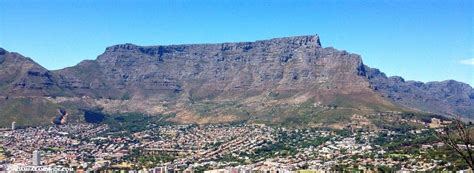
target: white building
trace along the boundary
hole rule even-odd
[[[34,166],[40,166],[41,164],[41,155],[40,151],[36,150],[33,152],[32,163]]]

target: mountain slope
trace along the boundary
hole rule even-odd
[[[389,78],[379,71],[365,66],[360,56],[331,48],[323,48],[318,36],[298,36],[259,41],[236,43],[153,46],[139,46],[131,44],[125,44],[108,47],[97,59],[84,61],[75,66],[55,71],[48,71],[30,60],[14,53],[5,52],[0,57],[0,71],[11,72],[0,77],[1,94],[12,96],[34,96],[43,97],[50,102],[73,110],[98,109],[108,113],[136,112],[153,115],[171,115],[169,120],[184,123],[207,123],[245,121],[280,123],[288,121],[307,124],[350,123],[352,114],[362,115],[391,111],[419,111],[450,115],[458,114],[472,119],[473,89],[469,85],[453,81],[422,84],[415,82],[396,81],[394,77]],[[15,57],[25,63],[10,63]],[[24,69],[12,73],[13,69]]]
[[[29,58],[24,57],[17,53],[11,53],[1,48],[0,49],[0,92],[2,95],[23,96],[40,96],[49,95],[51,91],[55,93],[59,92],[60,88],[55,85],[55,80],[53,74],[49,71],[39,65]]]
[[[367,88],[368,83],[357,77],[357,69],[363,65],[359,56],[331,49],[323,49],[319,43],[319,38],[315,36],[305,36],[244,43],[162,46],[142,47],[130,44],[118,45],[107,48],[106,52],[98,57],[97,61],[93,61],[89,63],[82,63],[75,67],[65,69],[55,72],[65,79],[66,83],[74,83],[79,79],[83,83],[77,83],[78,88],[88,88],[95,90],[104,88],[113,90],[114,94],[118,92],[129,92],[133,95],[143,97],[167,92],[176,93],[193,91],[193,95],[199,98],[214,95],[221,95],[223,91],[234,93],[240,93],[244,91],[251,93],[272,89],[283,90],[304,90],[313,89],[307,87],[315,87],[319,89],[332,89],[336,88],[350,90],[358,90]],[[90,85],[94,83],[89,76],[93,74],[97,78],[105,80],[101,84]],[[86,75],[78,76],[84,70]]]
[[[7,51],[1,48],[0,49],[0,126],[5,127],[9,125],[12,121],[16,121],[19,126],[26,126],[50,123],[58,114],[58,110],[64,107],[47,99],[47,97],[64,95],[63,89],[59,87],[57,83],[58,79],[55,74],[42,67],[32,60],[17,53]],[[76,110],[67,109],[70,111],[78,113]]]
[[[267,121],[283,120],[299,110],[289,111],[291,107],[308,102],[320,104],[313,109],[322,109],[332,104],[350,108],[361,108],[373,110],[391,110],[396,109],[394,105],[380,97],[369,88],[369,83],[362,72],[364,66],[360,56],[331,48],[322,48],[318,36],[302,36],[267,40],[254,42],[236,43],[157,46],[143,47],[130,44],[117,45],[110,47],[95,61],[84,62],[77,66],[54,72],[68,83],[75,83],[78,87],[71,90],[75,93],[95,98],[109,98],[115,100],[125,98],[129,98],[128,104],[138,105],[144,100],[151,101],[151,105],[166,105],[156,111],[150,110],[145,112],[155,114],[167,112],[172,112],[177,114],[175,121],[194,122],[225,121],[244,120],[256,118],[263,119]],[[121,112],[115,105],[109,112]]]
[[[431,112],[441,114],[445,114],[453,116],[461,116],[468,119],[474,119],[474,89],[467,84],[451,80],[436,82],[431,82],[425,83],[414,81],[406,81],[402,78],[396,76],[392,77],[388,77],[377,69],[366,68],[368,69],[367,76],[370,81],[372,89],[379,93],[383,96],[390,99],[394,102],[404,106],[427,112]]]

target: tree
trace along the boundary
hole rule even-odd
[[[437,138],[441,140],[444,144],[455,150],[462,158],[467,164],[472,171],[474,169],[474,161],[473,152],[474,142],[472,138],[470,133],[470,129],[468,125],[462,122],[460,116],[454,120],[452,124],[446,127],[439,131],[436,131]]]

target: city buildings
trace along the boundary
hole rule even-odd
[[[23,128],[13,131],[0,131],[0,142],[8,156],[5,160],[6,164],[21,165],[30,164],[34,165],[55,166],[66,165],[75,169],[96,171],[105,170],[135,170],[139,172],[166,173],[190,173],[207,171],[207,173],[247,173],[258,172],[262,173],[275,172],[281,173],[292,172],[299,170],[330,170],[337,166],[349,167],[359,170],[373,169],[377,166],[404,168],[413,171],[426,171],[448,167],[453,163],[434,159],[422,154],[432,151],[436,151],[445,146],[428,141],[419,145],[419,154],[414,154],[407,153],[382,146],[393,141],[408,141],[431,135],[428,128],[404,132],[389,130],[347,132],[313,128],[290,128],[249,124],[221,125],[165,125],[159,126],[149,125],[146,129],[132,133],[121,130],[113,130],[106,125],[82,124],[70,124]]]

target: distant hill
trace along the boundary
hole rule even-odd
[[[422,83],[413,81],[406,81],[400,77],[388,77],[377,69],[370,68],[364,65],[360,56],[331,48],[322,48],[318,35],[280,38],[251,42],[212,44],[200,44],[157,46],[139,46],[131,44],[122,44],[109,47],[95,60],[86,60],[75,66],[55,71],[49,71],[31,60],[16,53],[9,52],[0,48],[0,96],[0,106],[1,125],[9,124],[10,117],[56,117],[38,110],[61,108],[71,113],[70,121],[84,121],[83,110],[99,110],[105,113],[116,114],[131,112],[157,116],[166,115],[168,121],[180,123],[215,123],[248,121],[253,122],[306,124],[315,126],[342,125],[353,122],[353,115],[366,115],[384,112],[425,112],[449,116],[459,115],[468,119],[474,119],[474,91],[471,86],[460,82],[452,81]],[[44,104],[31,113],[20,107],[11,110],[12,99],[35,100],[31,108],[36,108],[38,102]],[[24,121],[24,124],[41,124],[50,122],[38,119],[33,122]],[[11,108],[7,114],[3,108]]]

